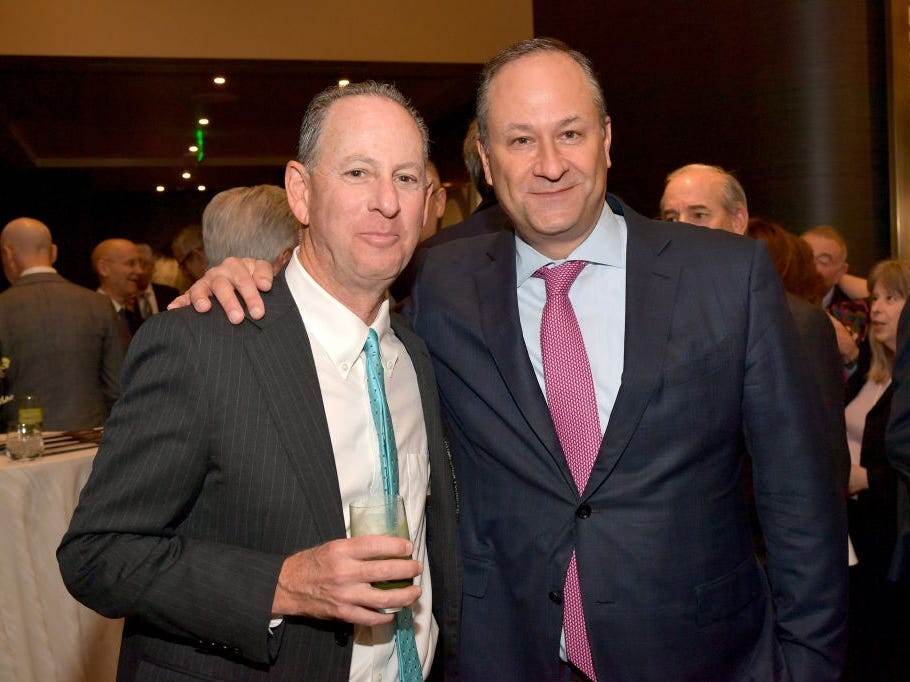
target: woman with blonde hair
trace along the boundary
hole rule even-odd
[[[865,382],[849,396],[845,412],[848,441],[852,462],[848,493],[848,526],[859,564],[851,568],[848,664],[844,680],[897,680],[907,663],[898,659],[898,652],[904,649],[906,633],[907,595],[903,589],[888,581],[887,576],[897,536],[897,502],[899,477],[886,459],[884,439],[892,398],[891,377],[897,341],[898,320],[910,291],[910,261],[886,260],[877,264],[869,274],[871,364]]]

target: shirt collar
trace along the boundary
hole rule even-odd
[[[340,374],[345,378],[361,354],[370,328],[375,330],[380,340],[380,353],[386,374],[390,376],[398,359],[399,345],[394,342],[394,333],[391,328],[388,297],[381,305],[375,320],[369,327],[355,314],[321,287],[304,268],[299,259],[297,246],[285,271],[288,286],[308,333],[316,339]]]
[[[516,234],[516,283],[519,287],[538,270],[542,267],[552,263],[559,263],[569,260],[582,260],[602,265],[624,269],[626,260],[626,240],[627,230],[624,218],[615,214],[606,202],[593,230],[588,236],[566,259],[556,261],[540,253]]]
[[[49,273],[56,274],[57,271],[52,267],[48,266],[34,266],[25,269],[20,273],[20,277],[22,277],[33,274],[45,273]]]

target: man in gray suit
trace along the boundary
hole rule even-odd
[[[119,376],[124,352],[120,340],[113,310],[104,298],[61,277],[52,266],[56,259],[57,251],[48,228],[38,220],[24,217],[9,222],[0,234],[3,271],[12,286],[0,295],[0,348],[11,361],[7,376],[11,393],[18,395],[35,394],[43,406],[44,428],[48,430],[80,430],[102,425],[119,393]]]
[[[234,326],[222,314],[198,315],[190,309],[151,317],[134,337],[124,371],[124,394],[109,420],[91,475],[57,555],[65,582],[77,599],[106,616],[126,616],[118,679],[165,679],[396,680],[406,624],[379,609],[410,607],[418,662],[409,680],[428,675],[439,647],[451,659],[457,643],[460,592],[454,481],[445,448],[433,372],[426,346],[388,309],[387,287],[408,261],[416,243],[428,201],[426,126],[404,97],[391,86],[365,83],[327,90],[312,101],[303,122],[298,160],[287,163],[285,180],[290,206],[306,228],[291,260],[266,296],[267,316]],[[384,488],[379,445],[366,383],[364,343],[376,336],[398,458],[399,489],[409,514],[410,540],[378,536],[347,538],[349,502]],[[416,579],[406,587],[380,591],[370,583],[393,579]]]

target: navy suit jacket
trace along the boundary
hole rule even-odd
[[[108,617],[126,617],[118,680],[312,680],[341,682],[348,680],[352,648],[351,624],[288,616],[273,638],[267,630],[277,578],[286,555],[345,536],[342,505],[333,451],[312,353],[299,312],[282,274],[264,297],[268,312],[262,320],[231,325],[219,309],[203,316],[188,308],[156,315],[144,323],[131,344],[124,372],[124,393],[108,421],[98,455],[58,555],[64,582],[78,600]],[[431,470],[427,517],[427,545],[433,584],[433,606],[445,654],[455,655],[460,591],[453,475],[444,442],[431,363],[425,346],[398,317],[392,324],[415,366],[427,433]]]
[[[465,239],[429,250],[420,269],[409,311],[434,360],[459,483],[463,581],[461,672],[463,679],[557,680],[564,578],[572,550],[576,549],[588,632],[599,680],[838,680],[843,655],[847,568],[844,500],[833,466],[821,400],[785,302],[780,280],[762,243],[711,230],[648,220],[609,196],[613,211],[624,214],[628,226],[625,344],[621,387],[593,471],[582,495],[577,492],[522,339],[516,294],[514,233],[506,232]],[[741,476],[744,448],[752,454],[757,508],[767,542],[769,583],[754,556]]]

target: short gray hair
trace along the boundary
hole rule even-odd
[[[429,146],[429,133],[426,123],[408,99],[393,85],[370,80],[351,84],[344,87],[334,86],[327,88],[315,96],[311,101],[304,116],[301,126],[298,148],[298,162],[310,169],[318,160],[320,139],[328,111],[335,102],[345,97],[362,96],[382,97],[400,105],[412,117],[422,136],[424,161],[428,158]]]
[[[692,170],[705,170],[715,172],[722,176],[723,184],[721,202],[725,210],[731,214],[741,207],[748,210],[747,198],[742,186],[733,173],[719,166],[699,163],[693,163],[675,169],[666,176],[664,186],[668,184],[679,175]]]
[[[216,194],[205,208],[202,219],[204,248],[210,266],[219,265],[226,257],[250,257],[274,263],[281,253],[299,243],[301,225],[291,210],[284,189],[273,185],[258,185],[251,187],[236,187]]]
[[[580,52],[571,48],[563,42],[555,38],[539,37],[518,42],[501,51],[485,64],[481,75],[477,95],[476,114],[479,137],[483,145],[487,147],[488,139],[489,91],[493,79],[504,66],[525,56],[540,52],[552,52],[565,54],[578,64],[589,83],[592,97],[600,119],[602,128],[607,114],[606,104],[603,90],[590,59]]]

